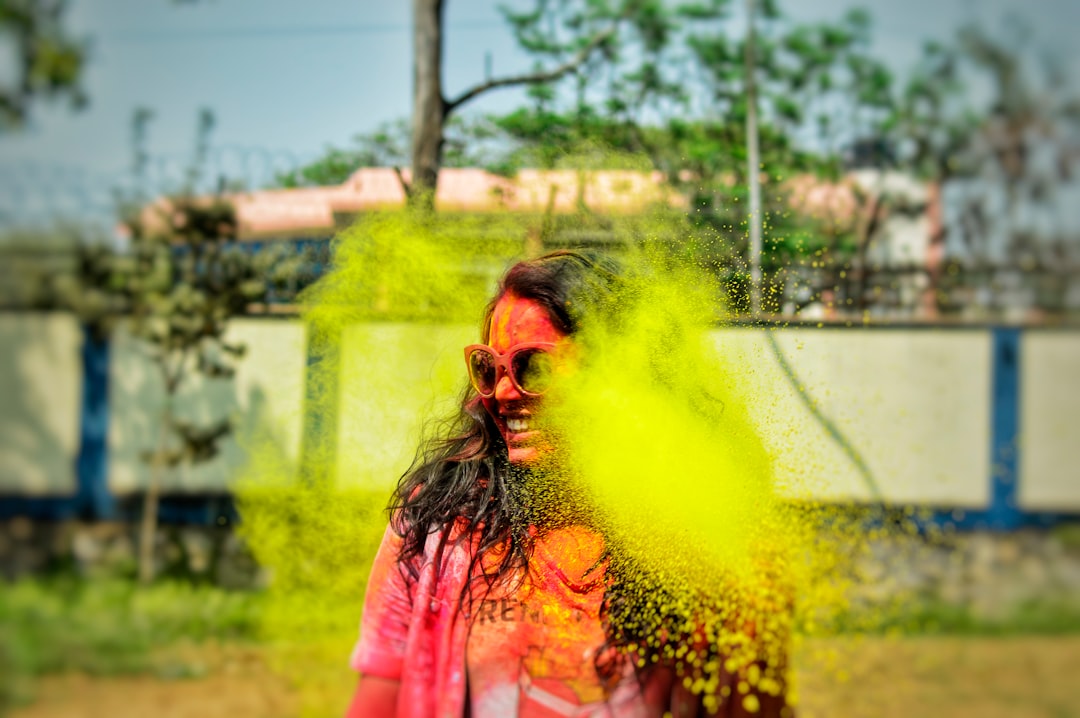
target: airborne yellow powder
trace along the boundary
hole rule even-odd
[[[769,396],[743,394],[745,366],[737,365],[706,335],[722,318],[723,290],[692,262],[694,246],[704,245],[683,219],[662,214],[613,224],[628,271],[618,327],[589,324],[575,340],[586,347],[581,363],[553,388],[543,417],[563,439],[560,471],[574,480],[593,503],[623,558],[643,571],[629,583],[653,604],[656,622],[680,615],[700,631],[704,645],[672,647],[656,636],[637,649],[643,657],[651,646],[686,669],[691,690],[709,695],[708,704],[737,699],[753,710],[749,687],[774,694],[788,678],[783,657],[799,632],[817,632],[847,607],[840,541],[818,541],[824,508],[781,501],[773,491],[773,462],[750,417],[751,402],[770,402]],[[525,250],[537,218],[421,216],[398,212],[370,216],[336,239],[335,269],[307,294],[305,316],[313,348],[306,413],[318,431],[307,439],[302,467],[255,460],[240,491],[245,537],[273,576],[265,635],[281,648],[279,666],[300,688],[306,715],[341,713],[355,681],[346,664],[355,637],[366,576],[385,523],[390,488],[405,469],[424,430],[438,432],[437,420],[453,409],[465,381],[459,346],[478,337],[481,312],[501,272]],[[741,696],[729,696],[718,678],[723,670],[740,675]],[[655,238],[686,237],[677,254]],[[724,649],[726,665],[710,660],[706,644]],[[277,455],[255,446],[255,457]]]

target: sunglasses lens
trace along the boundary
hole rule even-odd
[[[519,387],[525,391],[534,394],[541,394],[549,388],[552,376],[553,362],[550,354],[540,349],[526,349],[515,354],[511,363],[513,375]]]
[[[480,350],[473,350],[469,357],[469,372],[473,385],[481,395],[489,395],[494,392],[497,372],[494,358],[490,353]]]

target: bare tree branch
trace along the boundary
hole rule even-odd
[[[412,188],[409,182],[405,179],[401,166],[394,164],[392,168],[400,184],[407,199],[412,196]]]
[[[593,51],[616,34],[620,20],[617,20],[609,27],[593,36],[570,60],[552,69],[533,73],[496,78],[480,83],[465,91],[457,97],[445,102],[445,114],[448,115],[459,106],[486,92],[497,88],[527,84],[534,84],[553,81],[575,70],[587,61]]]

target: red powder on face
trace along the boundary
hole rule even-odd
[[[547,310],[536,300],[520,297],[512,292],[506,292],[495,305],[489,330],[489,346],[502,355],[518,344],[529,343],[561,343],[568,336],[555,326]],[[519,392],[505,374],[498,381],[493,398],[483,399],[484,406],[494,419],[507,446],[510,463],[527,463],[537,458],[541,437],[539,431],[531,424],[542,399],[538,397],[527,397]]]

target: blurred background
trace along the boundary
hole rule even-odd
[[[457,382],[458,348],[474,331],[458,313],[400,305],[373,286],[353,324],[329,331],[305,314],[306,292],[334,266],[335,236],[376,216],[432,212],[450,256],[438,271],[485,296],[511,258],[574,245],[620,253],[656,244],[709,270],[718,281],[716,344],[731,348],[770,400],[758,417],[781,474],[802,477],[792,500],[824,502],[844,512],[874,511],[896,529],[875,537],[857,559],[858,603],[890,609],[810,637],[797,659],[805,715],[1080,715],[1080,484],[1080,57],[1075,38],[1080,6],[1072,0],[919,0],[854,4],[848,0],[418,0],[393,3],[358,0],[1,0],[0,5],[0,713],[22,716],[127,715],[340,715],[352,680],[346,667],[372,542],[382,530],[386,495],[413,455],[419,419],[437,398],[430,385]],[[321,570],[344,577],[333,595],[342,620],[267,631],[268,595],[309,569],[276,563],[266,535],[304,543],[294,514],[264,496],[244,500],[243,480],[269,465],[307,486],[337,487],[357,502],[302,504],[339,521]],[[336,636],[328,653],[306,654],[303,633]],[[291,529],[266,529],[254,516],[275,516]],[[313,689],[299,664],[329,676]],[[377,343],[385,376],[366,362]]]

